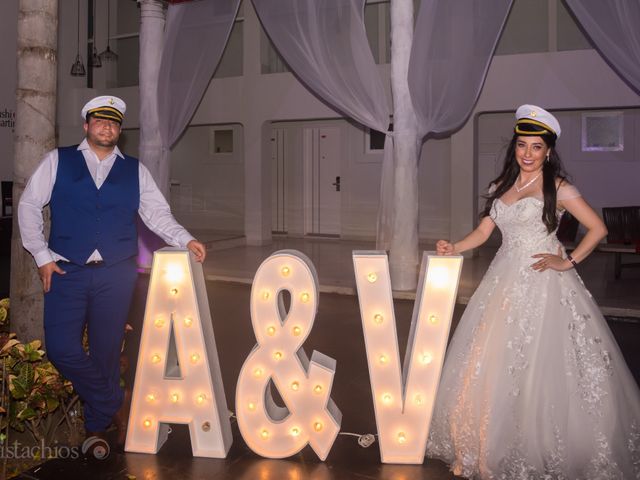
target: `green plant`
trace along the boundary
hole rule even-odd
[[[14,333],[0,333],[0,360],[2,364],[2,396],[0,404],[0,431],[4,432],[8,426],[19,432],[28,431],[37,443],[44,441],[47,446],[53,442],[58,428],[64,421],[68,425],[70,434],[77,432],[78,427],[70,414],[78,400],[69,381],[65,380],[51,363],[44,358],[45,352],[41,348],[40,340],[23,343],[19,341]],[[1,307],[8,309],[8,302]]]
[[[9,298],[3,298],[5,299],[0,300],[0,326],[5,326],[8,322],[8,314],[10,302],[9,303]]]

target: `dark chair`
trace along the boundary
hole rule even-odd
[[[626,244],[634,244],[640,241],[640,206],[627,206],[623,207],[603,207],[603,220],[608,230],[607,243]]]
[[[12,216],[12,197],[13,181],[0,181],[1,197],[1,217]]]
[[[622,255],[636,254],[640,254],[640,206],[627,206],[623,207],[603,207],[603,220],[608,230],[607,243],[599,247],[599,250],[614,253],[614,275],[616,279],[620,278],[622,268],[636,267],[640,267],[640,262],[622,262]]]

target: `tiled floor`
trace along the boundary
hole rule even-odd
[[[275,238],[273,244],[260,247],[237,247],[218,250],[213,246],[205,263],[208,293],[228,408],[235,411],[235,387],[242,364],[255,343],[249,311],[250,284],[259,264],[273,252],[282,249],[296,249],[306,254],[313,261],[318,273],[322,292],[314,328],[303,346],[308,353],[315,349],[337,360],[337,369],[331,396],[343,413],[341,432],[374,433],[376,428],[357,298],[353,295],[355,285],[351,255],[353,250],[373,250],[372,243],[321,239]],[[287,479],[340,480],[344,479],[395,480],[423,479],[438,480],[455,479],[443,462],[427,459],[423,465],[385,465],[380,463],[378,442],[366,449],[359,447],[355,438],[347,434],[338,437],[326,461],[322,463],[309,447],[291,458],[280,460],[262,459],[249,450],[238,431],[236,423],[232,423],[234,443],[226,459],[193,458],[191,452],[188,430],[183,426],[174,426],[170,438],[157,455],[112,453],[105,461],[69,460],[52,460],[22,475],[23,479],[147,479],[257,479],[274,480]],[[606,315],[618,315],[619,319],[610,319],[609,324],[636,379],[640,377],[640,269],[625,270],[621,279],[613,279],[613,258],[598,252],[578,267],[582,277]],[[484,248],[477,257],[465,260],[459,292],[459,305],[455,308],[453,331],[467,300],[481,279],[495,251]],[[135,331],[127,340],[131,365],[135,363],[149,276],[141,274],[130,319]],[[399,293],[395,305],[400,352],[403,359],[413,305],[412,293]],[[203,239],[208,242],[236,240],[223,235]]]
[[[318,273],[321,291],[348,294],[355,294],[355,282],[352,258],[352,250],[375,250],[374,242],[325,239],[275,237],[272,244],[263,246],[243,246],[221,250],[215,250],[215,244],[228,238],[207,236],[204,231],[206,244],[214,246],[205,264],[205,273],[208,280],[228,280],[250,284],[260,263],[273,252],[284,249],[293,249],[301,251],[311,259]],[[580,274],[605,315],[640,318],[640,268],[623,270],[621,279],[614,279],[614,256],[609,253],[595,252],[577,267]],[[479,249],[479,254],[472,258],[465,259],[458,292],[458,303],[466,304],[482,278],[495,253],[495,248],[488,247]],[[404,298],[413,299],[415,292],[397,292],[396,298]],[[434,244],[425,244],[420,246],[422,250],[434,250]],[[640,255],[633,255],[628,261],[640,261]]]
[[[358,446],[357,439],[349,433],[376,433],[376,426],[358,303],[354,296],[322,292],[314,326],[303,347],[308,355],[315,349],[337,360],[337,365],[331,396],[343,414],[341,431],[325,462],[321,462],[309,446],[288,459],[270,460],[261,458],[248,448],[238,430],[236,422],[232,420],[233,444],[225,459],[196,458],[192,457],[188,430],[183,426],[172,425],[173,432],[157,455],[113,452],[106,460],[52,460],[22,475],[22,479],[70,480],[91,478],[97,480],[147,479],[160,480],[191,479],[248,480],[420,480],[456,480],[442,461],[427,459],[420,465],[386,465],[381,463],[378,441],[368,448]],[[243,363],[256,342],[249,313],[250,286],[242,284],[210,281],[206,283],[228,408],[235,412],[235,386]],[[640,324],[626,322],[608,322],[636,379],[640,381]],[[145,300],[148,276],[142,275],[139,282],[131,318],[135,330],[127,338],[128,352],[134,366]],[[396,300],[394,305],[401,358],[403,358],[409,331],[413,302],[409,300]],[[453,332],[464,307],[458,305],[454,313]]]

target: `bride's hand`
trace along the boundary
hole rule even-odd
[[[453,244],[446,240],[439,240],[436,244],[436,253],[439,255],[451,255],[455,253],[455,249]]]
[[[559,249],[558,254],[542,253],[532,255],[532,258],[539,258],[539,260],[530,266],[535,270],[541,272],[550,269],[561,272],[568,270],[574,266],[567,260],[562,258],[561,253],[561,249]]]

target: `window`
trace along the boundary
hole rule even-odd
[[[289,72],[290,70],[288,66],[280,55],[262,27],[261,28],[261,39],[260,43],[261,55],[261,74],[267,74]]]
[[[118,0],[116,4],[116,27],[114,36],[112,31],[111,42],[112,48],[118,55],[118,59],[115,66],[117,72],[116,77],[116,86],[121,87],[139,85],[139,32],[140,12],[137,3],[129,0]],[[113,1],[111,5],[113,8]]]
[[[497,46],[495,55],[518,54],[549,51],[548,33],[549,29],[548,1],[532,0],[515,0],[512,6]]]
[[[376,153],[384,151],[384,145],[386,138],[386,133],[378,131],[367,128],[365,135],[365,153]],[[389,130],[393,132],[393,125],[392,122],[389,126]]]
[[[368,0],[364,10],[364,21],[367,37],[376,64],[390,63],[391,52],[390,31],[390,6],[388,1],[384,2]],[[414,14],[416,16],[417,10]]]
[[[243,76],[243,31],[244,19],[241,15],[242,11],[239,11],[234,23],[226,46],[213,78],[222,78],[239,76]]]
[[[578,50],[593,48],[588,40],[584,35],[563,3],[564,2],[558,1],[557,6],[557,46],[558,51]]]
[[[623,118],[623,113],[619,111],[614,112],[594,112],[582,114],[582,151],[624,151]]]
[[[233,153],[234,149],[233,140],[233,129],[212,129],[212,133],[210,145],[210,154],[216,154]]]

